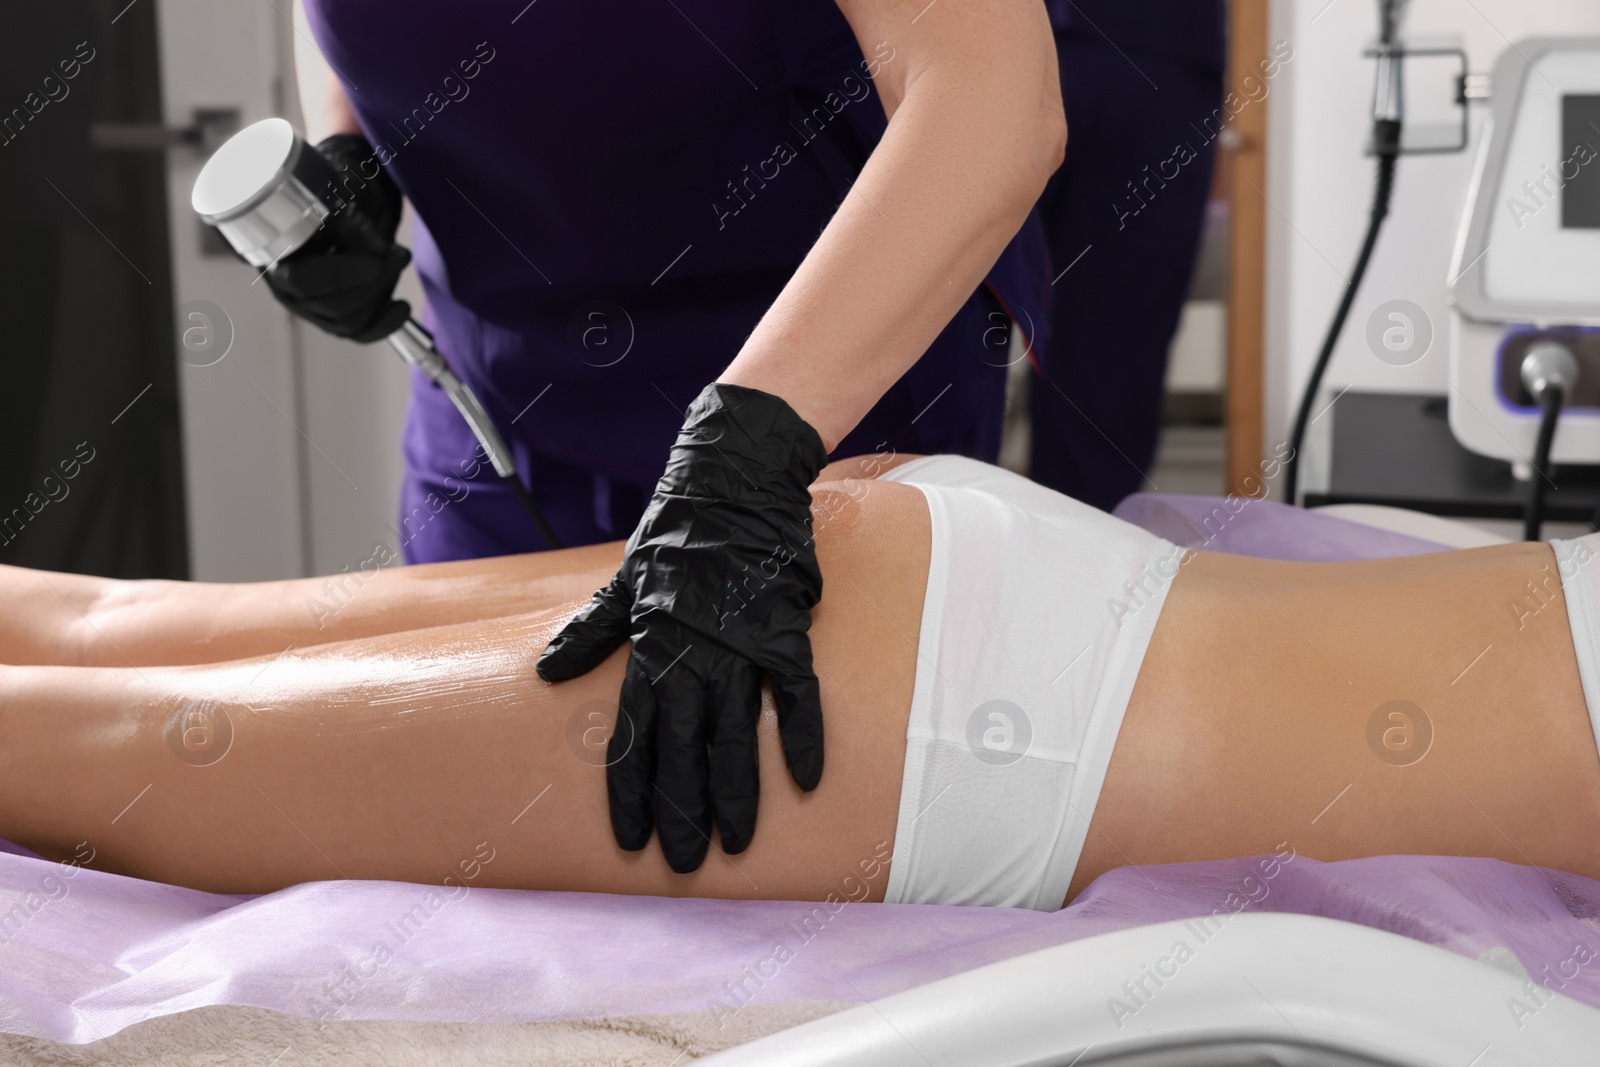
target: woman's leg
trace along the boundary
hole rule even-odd
[[[390,566],[399,558],[386,545],[377,545],[367,560],[340,574],[309,579],[235,584],[158,581],[124,581],[0,566],[0,664],[124,667],[218,662],[374,635],[536,611],[591,594],[613,573],[621,555],[621,542],[567,550],[407,567]],[[863,485],[881,472],[918,457],[880,454],[836,460],[823,470],[813,488],[829,499],[862,496]]]
[[[421,627],[495,618],[544,608],[594,592],[583,586],[594,573],[609,572],[620,559],[620,542],[562,551],[411,567],[373,565],[328,577],[238,584],[155,581],[124,581],[0,566],[0,596],[8,606],[0,615],[0,663],[122,667],[218,662]]]
[[[917,489],[884,483],[817,524],[827,595],[816,611],[813,639],[827,720],[827,769],[818,791],[799,795],[784,772],[768,707],[761,733],[765,786],[758,835],[741,857],[711,856],[694,876],[671,876],[653,847],[638,855],[617,851],[607,828],[601,736],[613,718],[623,653],[582,679],[549,687],[531,669],[537,653],[573,607],[313,647],[242,662],[190,667],[98,669],[33,667],[0,668],[0,834],[58,857],[93,849],[98,866],[215,890],[266,890],[301,880],[350,876],[488,885],[712,896],[817,898],[836,893],[882,897],[897,811],[928,549],[928,517]],[[1600,762],[1579,683],[1563,600],[1547,546],[1520,545],[1371,563],[1301,565],[1201,554],[1179,572],[1142,665],[1069,896],[1109,868],[1290,850],[1327,861],[1392,852],[1473,855],[1556,867],[1600,879]],[[564,577],[585,592],[609,577],[612,560]]]
[[[830,893],[882,898],[895,821],[928,555],[928,518],[919,490],[883,483],[858,502],[838,492],[817,532],[827,596],[814,612],[813,645],[827,719],[826,768],[820,789],[801,795],[783,765],[769,700],[761,727],[762,810],[755,840],[739,857],[712,855],[693,876],[672,876],[654,846],[636,855],[615,848],[607,821],[602,744],[614,717],[624,652],[582,678],[551,686],[534,674],[534,659],[581,599],[554,610],[335,643],[218,665],[142,668],[0,667],[0,835],[56,857],[92,848],[97,867],[218,891],[264,891],[306,880],[348,877],[440,882],[447,874],[476,885],[724,897],[824,898]],[[590,566],[560,579],[586,592],[608,579],[615,561],[596,554]]]
[[[1167,599],[1117,741],[1072,895],[1109,867],[1263,854],[1285,847],[1324,861],[1393,853],[1486,856],[1600,877],[1600,759],[1579,678],[1562,589],[1549,545],[1522,544],[1365,563],[1293,564],[1200,553],[1181,569]]]

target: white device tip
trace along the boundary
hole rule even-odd
[[[191,197],[192,208],[207,222],[219,222],[246,210],[273,187],[279,174],[289,164],[297,135],[290,123],[280,118],[266,118],[246,127],[227,140],[205,164],[196,180]]]

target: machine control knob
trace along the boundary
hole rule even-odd
[[[1559,387],[1565,397],[1570,397],[1579,377],[1579,367],[1575,356],[1566,345],[1552,341],[1543,341],[1531,347],[1522,361],[1520,375],[1523,385],[1537,401],[1549,387]]]

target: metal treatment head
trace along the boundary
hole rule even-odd
[[[331,210],[313,190],[326,185],[328,166],[317,151],[310,149],[287,121],[270,117],[250,125],[227,140],[205,164],[194,185],[190,203],[204,221],[215,227],[241,256],[256,267],[265,267],[303,247],[318,231]]]
[[[1571,349],[1566,345],[1552,341],[1545,341],[1530,347],[1520,367],[1520,377],[1524,386],[1533,397],[1538,398],[1550,387],[1558,387],[1569,397],[1578,380],[1580,372],[1578,363]]]

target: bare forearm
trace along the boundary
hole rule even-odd
[[[329,75],[322,116],[323,136],[341,133],[362,133],[361,129],[344,88],[337,78]],[[320,141],[322,136],[315,139]]]
[[[300,94],[305,131],[309,142],[315,144],[330,135],[338,133],[361,133],[360,127],[343,86],[319,51],[311,47],[295,47],[296,79]],[[296,1],[296,15],[303,20],[302,2]]]
[[[923,21],[946,19],[932,41],[923,39],[932,27],[910,27],[906,34],[914,43],[883,65],[878,86],[893,117],[887,132],[836,215],[720,380],[782,395],[832,449],[924,351],[976,288],[1021,224],[1059,160],[1065,136],[1052,40],[1041,8],[1019,12],[1007,4],[973,6],[1005,9],[999,30],[981,25],[985,11],[933,8]],[[972,37],[969,43],[951,44],[950,37]]]

